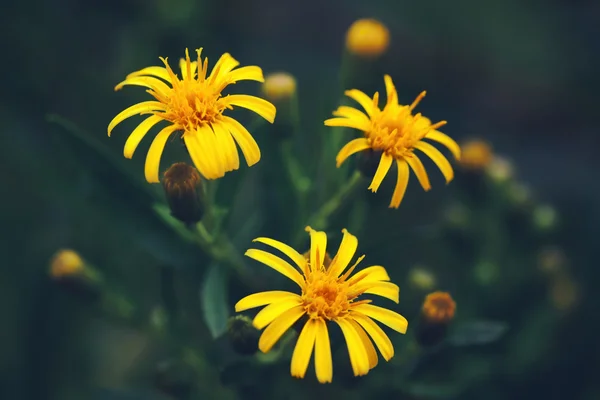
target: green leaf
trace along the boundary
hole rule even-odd
[[[214,339],[220,336],[227,330],[227,322],[230,315],[227,297],[227,280],[226,272],[223,267],[213,262],[208,269],[200,291],[201,305],[205,321]]]
[[[458,347],[465,346],[482,345],[494,342],[501,338],[508,329],[508,325],[504,322],[492,321],[473,321],[458,325],[447,339],[448,343]]]

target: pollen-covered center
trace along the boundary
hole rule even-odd
[[[356,296],[350,293],[348,282],[338,282],[338,278],[332,277],[323,269],[318,271],[312,271],[307,278],[306,285],[302,298],[306,312],[310,318],[324,318],[330,320],[344,316],[348,312],[351,302]]]
[[[185,130],[195,130],[201,125],[214,123],[226,107],[218,101],[221,97],[220,88],[215,88],[210,85],[208,81],[198,81],[193,79],[180,81],[173,87],[168,95],[167,109],[161,116],[167,120],[179,125]]]

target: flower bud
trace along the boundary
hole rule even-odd
[[[379,56],[385,52],[389,46],[390,40],[390,34],[388,28],[382,23],[374,19],[359,19],[352,24],[349,28],[346,35],[346,49],[352,54],[363,57],[375,57]]]
[[[181,162],[172,165],[164,174],[163,185],[167,201],[171,210],[171,215],[186,224],[192,224],[198,222],[202,219],[204,212],[204,203],[203,205],[204,193],[201,177],[198,171],[193,167],[185,163]]]
[[[52,258],[50,264],[49,273],[51,277],[67,291],[79,297],[92,301],[97,300],[100,295],[100,287],[101,279],[99,273],[91,266],[86,263],[76,251],[69,249],[64,249],[58,251]]]
[[[433,347],[440,343],[445,339],[449,325],[454,318],[456,308],[456,304],[449,293],[440,291],[428,294],[425,299],[421,311],[421,315],[417,326],[416,339],[418,344],[423,347]]]
[[[227,332],[227,336],[233,348],[238,354],[245,355],[254,355],[258,350],[258,344],[260,335],[260,331],[253,326],[251,319],[246,316],[238,315],[237,316],[231,317],[228,322]]]

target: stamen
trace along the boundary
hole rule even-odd
[[[410,107],[411,112],[419,103],[425,96],[426,95],[426,91],[422,91],[413,102]]]

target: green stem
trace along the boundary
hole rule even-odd
[[[339,189],[337,193],[322,205],[308,220],[308,225],[317,230],[322,230],[327,229],[330,217],[346,203],[359,188],[363,186],[364,180],[362,175],[359,171],[355,171],[348,181]],[[301,243],[305,235],[303,230],[296,235],[294,242],[297,246]]]

